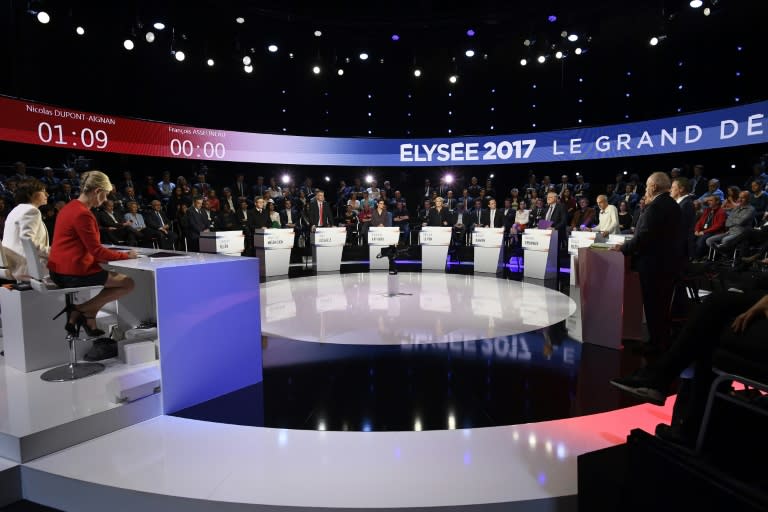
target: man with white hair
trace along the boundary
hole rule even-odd
[[[633,257],[633,265],[639,274],[643,301],[650,338],[646,347],[652,350],[657,350],[669,345],[671,324],[670,309],[674,284],[682,268],[685,257],[683,253],[683,246],[679,241],[681,226],[681,211],[677,203],[669,194],[671,182],[667,174],[662,172],[655,172],[646,180],[645,211],[640,217],[633,236],[622,245],[613,248]]]
[[[610,234],[616,234],[620,233],[620,228],[617,209],[615,205],[610,204],[606,195],[599,195],[597,198],[597,204],[600,210],[599,213],[599,221],[597,225],[591,228],[591,231],[596,232],[603,238],[607,239]]]

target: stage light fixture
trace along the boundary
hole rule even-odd
[[[555,15],[549,15],[548,18],[547,18],[550,23],[553,23],[557,21],[557,16]]]
[[[165,29],[165,24],[161,22],[155,22],[153,26],[155,29],[161,31]]]
[[[369,57],[368,53],[363,52],[359,54],[359,58],[364,61],[368,59]]]
[[[470,58],[474,57],[475,53],[475,51],[471,49],[469,49],[465,51],[465,56],[469,58]]]
[[[583,52],[582,48],[578,47],[574,50],[574,53],[577,55],[581,55]]]
[[[240,24],[244,24],[245,20],[245,18],[243,17],[238,17],[235,19],[236,23]]]
[[[710,16],[711,12],[711,8],[710,7],[706,7],[705,9],[704,7],[703,14],[706,16]]]
[[[466,33],[467,36],[470,37],[474,37],[475,35],[475,31],[472,29],[468,29]]]
[[[242,61],[245,66],[250,65],[252,61],[251,57],[247,55],[243,57]]]
[[[736,168],[736,164],[731,164],[731,169],[735,169]]]
[[[525,39],[523,42],[524,46],[529,47],[535,42],[535,40],[529,39]]]
[[[453,84],[457,83],[458,78],[457,75],[452,75],[449,77],[449,81],[452,85]]]
[[[520,65],[522,66],[526,66],[528,62],[526,61],[528,60],[524,58],[520,60]]]
[[[85,34],[85,30],[84,27],[80,26],[77,26],[75,30],[77,35],[83,36]]]
[[[253,66],[251,65],[245,65],[244,67],[244,71],[249,74],[253,72]]]
[[[337,71],[338,76],[343,76],[344,74],[344,69],[340,68]]]
[[[413,71],[414,76],[418,78],[419,77],[421,77],[422,73],[422,71],[418,68]]]
[[[213,67],[215,64],[215,63],[214,59],[209,58],[208,60],[207,58],[207,64],[209,67]]]
[[[326,182],[330,182],[331,180],[331,178],[329,176],[325,176],[324,178]]]
[[[372,183],[373,179],[373,176],[369,174],[365,176],[365,182],[368,184]],[[369,132],[370,134],[370,129]]]
[[[572,33],[567,36],[568,41],[573,42],[577,41],[579,38],[577,34],[573,33]]]
[[[153,32],[149,31],[150,32],[147,32],[145,36],[145,40],[149,43],[151,43],[155,41],[155,35]]]
[[[320,74],[321,70],[322,69],[318,66],[314,66],[312,69],[312,72],[316,75]]]
[[[667,37],[666,35],[661,35],[659,36],[654,36],[649,40],[649,44],[652,46],[656,46],[657,45]]]
[[[270,44],[267,48],[270,53],[276,53],[278,50],[278,46],[274,44]]]
[[[493,179],[495,176],[494,174],[491,174],[490,173],[489,178]]]
[[[690,7],[697,9],[703,6],[703,1],[701,0],[691,0],[689,3]]]
[[[558,59],[562,59],[564,55],[562,51],[557,51],[555,54],[555,58]]]
[[[134,42],[130,39],[126,39],[123,43],[124,48],[129,51],[134,49]]]
[[[446,174],[444,178],[445,182],[449,184],[453,183],[454,179],[453,175],[449,174]]]
[[[37,12],[36,17],[39,23],[43,24],[47,24],[49,23],[51,19],[49,14],[45,11],[41,11]]]
[[[285,184],[289,184],[291,179],[289,175],[288,174],[284,174],[281,179],[282,183]]]
[[[400,37],[398,34],[393,34],[391,37],[392,41],[399,41]]]
[[[542,55],[540,55],[537,59],[538,62],[540,63],[544,63],[546,61],[546,57]]]
[[[180,50],[178,50],[174,52],[174,56],[175,58],[178,62],[182,62],[186,59],[184,58],[186,57],[184,52]]]
[[[315,30],[314,32],[314,36],[316,37],[320,37],[322,36],[322,32],[319,30]]]

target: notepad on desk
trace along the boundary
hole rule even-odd
[[[170,252],[164,252],[160,251],[162,252],[158,252],[147,254],[150,259],[163,259],[184,258],[190,258],[190,256],[186,254],[182,254]]]

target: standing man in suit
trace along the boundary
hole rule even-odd
[[[675,199],[679,206],[681,211],[681,240],[684,246],[684,255],[686,259],[693,259],[695,252],[695,242],[694,229],[696,222],[695,208],[693,204],[693,200],[690,194],[688,178],[681,177],[673,179],[670,191],[670,196]]]
[[[252,213],[253,213],[252,227],[255,229],[268,228],[271,226],[271,220],[263,197],[257,197],[255,207]]]
[[[313,231],[318,227],[332,227],[334,224],[333,217],[330,206],[325,200],[324,191],[318,190],[315,194],[314,200],[310,202],[309,218],[310,220],[311,230]]]
[[[693,175],[690,181],[690,191],[697,199],[707,192],[708,186],[708,182],[707,178],[703,176],[703,165],[699,164],[693,166]]]
[[[670,309],[674,284],[681,270],[683,245],[679,242],[681,230],[681,209],[669,193],[671,182],[666,173],[656,171],[646,180],[645,211],[640,217],[633,236],[622,245],[616,245],[611,249],[633,256],[633,265],[639,273],[643,302],[650,338],[646,346],[653,350],[668,346],[671,326]]]
[[[199,252],[199,245],[200,233],[209,231],[209,222],[207,217],[202,210],[203,199],[197,196],[193,201],[192,207],[188,209],[186,214],[187,220],[187,230],[185,234],[187,239],[189,251]]]
[[[502,212],[497,209],[497,203],[495,199],[489,199],[489,210],[483,210],[482,217],[482,227],[491,227],[498,228],[504,226],[504,216]]]
[[[160,200],[153,200],[151,203],[152,211],[148,212],[145,217],[146,229],[150,236],[159,240],[159,245],[161,249],[170,250],[174,248],[174,243],[177,237],[170,227],[170,222],[166,216],[162,211],[162,205]]]
[[[547,194],[547,205],[544,220],[550,221],[552,223],[550,228],[558,232],[558,246],[562,245],[563,240],[565,240],[565,236],[567,223],[567,216],[565,208],[562,204],[558,202],[558,192],[552,191]]]

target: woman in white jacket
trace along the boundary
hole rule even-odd
[[[20,182],[15,195],[17,205],[8,215],[6,219],[2,245],[3,254],[9,277],[18,281],[24,281],[29,279],[27,264],[21,240],[25,238],[31,239],[43,264],[43,268],[46,268],[49,251],[49,237],[39,207],[47,203],[48,196],[44,184],[35,178]]]

